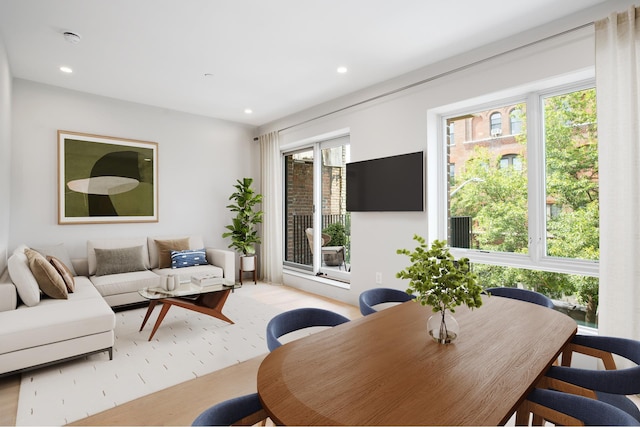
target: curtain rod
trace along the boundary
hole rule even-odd
[[[435,75],[401,87],[363,100],[317,116],[283,128],[276,131],[279,133],[310,122],[359,106],[379,99],[399,93],[404,91],[433,81],[484,63],[497,58],[535,45],[594,25],[593,21],[581,25],[522,45],[490,56],[470,63]],[[254,138],[255,142],[260,138]]]

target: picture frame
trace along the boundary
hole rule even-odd
[[[58,224],[69,224],[158,222],[158,143],[152,142],[58,130]]]

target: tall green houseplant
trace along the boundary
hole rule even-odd
[[[230,225],[224,226],[228,231],[222,234],[223,238],[231,237],[231,243],[228,247],[234,249],[244,255],[250,255],[255,254],[255,245],[261,243],[256,226],[262,222],[263,218],[263,211],[256,209],[256,205],[262,202],[262,195],[255,192],[251,187],[253,179],[245,177],[234,185],[236,191],[228,198],[234,202],[226,207],[237,214]]]

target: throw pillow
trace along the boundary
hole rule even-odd
[[[107,249],[94,248],[96,259],[96,276],[147,270],[143,258],[143,246],[135,246],[125,248]]]
[[[46,258],[56,270],[60,275],[64,282],[69,293],[73,293],[75,289],[75,282],[74,277],[68,266],[57,258],[52,256],[47,256]]]
[[[156,240],[156,245],[158,252],[158,268],[167,268],[171,267],[171,251],[179,251],[186,250],[190,249],[189,244],[189,237],[180,239],[164,240]]]
[[[205,265],[208,263],[206,257],[206,252],[204,248],[200,249],[177,251],[171,251],[171,268],[178,268],[201,265]]]
[[[60,275],[54,267],[38,252],[29,248],[25,253],[29,262],[29,266],[39,286],[43,293],[52,298],[59,299],[67,299],[68,295],[66,286]]]
[[[36,251],[40,253],[45,257],[50,256],[54,257],[58,259],[67,266],[73,277],[77,275],[77,274],[74,268],[69,255],[63,243],[59,244],[40,248],[32,248]]]
[[[40,299],[40,290],[37,282],[29,267],[27,258],[24,252],[21,252],[16,250],[8,260],[8,269],[10,277],[16,287],[18,295],[24,304],[29,307],[38,305]]]

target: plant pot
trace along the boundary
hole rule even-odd
[[[253,271],[256,269],[255,264],[255,255],[243,255],[240,257],[240,261],[241,271]]]
[[[327,253],[323,254],[323,258],[324,262],[327,266],[341,266],[343,263],[343,256],[342,252],[339,252],[335,253]]]
[[[458,323],[452,315],[446,310],[434,314],[428,319],[427,326],[428,331],[433,340],[441,344],[448,344],[454,341],[458,336],[460,328]]]

